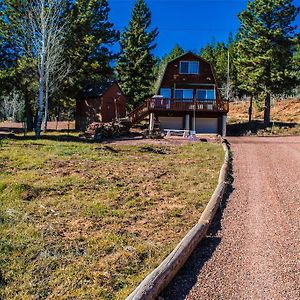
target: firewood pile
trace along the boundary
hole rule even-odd
[[[96,122],[89,124],[87,131],[84,133],[84,137],[87,138],[92,138],[96,140],[101,140],[109,138],[123,136],[128,134],[130,129],[132,125],[130,121],[128,119],[124,118],[122,119],[114,120],[114,121],[107,123],[96,123]]]

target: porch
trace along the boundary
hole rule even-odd
[[[151,112],[195,112],[193,111],[200,112],[216,112],[227,113],[229,109],[229,101],[225,100],[220,101],[212,100],[185,99],[165,98],[160,98],[152,97],[154,98],[147,99],[146,102],[147,109]]]

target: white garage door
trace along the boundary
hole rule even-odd
[[[196,132],[199,133],[204,133],[204,134],[208,133],[213,134],[217,134],[218,132],[218,119],[216,118],[196,118]]]
[[[160,128],[161,130],[166,129],[171,129],[180,130],[184,129],[183,122],[183,117],[159,117],[160,124]]]

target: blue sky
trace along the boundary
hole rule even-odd
[[[157,47],[154,52],[155,55],[161,56],[167,53],[178,43],[186,50],[190,50],[198,52],[201,47],[215,39],[215,41],[227,41],[230,32],[235,34],[239,26],[237,15],[240,12],[246,7],[247,0],[145,0],[152,11],[152,24],[158,27],[159,31],[159,35],[157,39]],[[110,19],[118,30],[122,30],[128,23],[130,19],[133,6],[135,0],[110,0]],[[295,22],[298,26],[298,32],[300,29],[300,15]],[[300,6],[300,0],[294,0],[295,6]]]

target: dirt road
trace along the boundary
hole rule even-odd
[[[300,137],[240,137],[229,139],[233,153],[233,177],[232,190],[219,214],[220,221],[215,221],[209,236],[200,245],[184,267],[161,296],[165,299],[231,299],[300,299]]]

